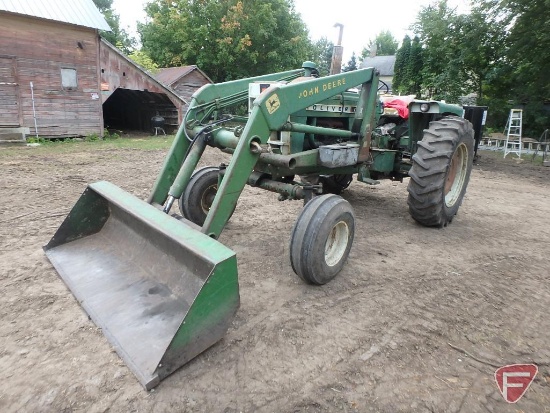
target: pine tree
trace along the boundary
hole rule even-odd
[[[342,72],[347,72],[357,70],[357,60],[355,52],[353,52],[351,57],[342,70]]]
[[[407,66],[407,77],[409,84],[407,93],[414,94],[419,98],[421,96],[422,72],[423,61],[422,60],[422,46],[419,37],[415,36],[411,45],[409,62]]]
[[[410,36],[406,35],[403,40],[401,47],[398,49],[394,69],[394,76],[392,84],[392,88],[394,92],[406,94],[408,89],[409,80],[408,75],[408,67],[410,58],[411,50],[411,41]]]
[[[313,43],[312,48],[311,55],[309,59],[316,63],[320,76],[325,76],[329,75],[331,63],[334,44],[325,37],[322,37]]]

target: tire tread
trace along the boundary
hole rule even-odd
[[[410,181],[407,189],[409,194],[408,199],[409,213],[416,221],[426,226],[433,226],[442,227],[451,222],[461,203],[467,186],[472,166],[473,156],[473,146],[474,142],[472,125],[466,119],[455,117],[446,117],[438,121],[431,122],[429,128],[424,131],[423,139],[417,143],[417,152],[412,156],[413,165],[409,171]],[[465,182],[458,200],[452,208],[446,208],[444,193],[445,180],[452,157],[460,142],[464,142],[468,149],[468,162]]]

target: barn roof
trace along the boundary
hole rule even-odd
[[[56,21],[108,31],[112,31],[104,18],[95,5],[92,0],[0,0],[0,11],[4,11],[19,14],[50,20]]]
[[[164,84],[157,79],[150,73],[145,69],[122,53],[122,52],[113,45],[103,38],[100,39],[102,44],[109,48],[123,59],[129,64],[134,67],[151,81],[164,91],[166,94],[171,96],[185,104],[189,103],[184,99],[176,94],[170,87]]]
[[[212,82],[210,78],[201,70],[195,65],[191,65],[187,66],[174,67],[166,68],[162,68],[155,74],[155,78],[160,82],[164,84],[169,86],[194,70],[198,70],[209,82]]]
[[[366,57],[360,66],[362,68],[370,67],[374,67],[379,70],[381,76],[394,76],[394,69],[396,57],[395,55],[391,56],[382,56]]]

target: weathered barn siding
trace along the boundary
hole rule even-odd
[[[17,61],[14,57],[0,56],[0,127],[19,127],[22,121],[21,107],[19,103],[19,96],[20,94],[19,85],[17,81]]]
[[[191,102],[191,96],[203,85],[212,83],[211,79],[195,65],[187,66],[165,68],[161,69],[155,76],[158,81],[171,88],[176,94],[187,102]]]
[[[185,100],[190,101],[192,94],[204,85],[212,82],[204,76],[199,70],[194,70],[189,73],[172,84],[171,86],[176,92],[180,96]]]
[[[33,82],[38,135],[48,137],[83,136],[103,133],[98,64],[99,40],[97,30],[89,28],[8,13],[0,12],[0,94],[0,111],[7,110],[0,117],[0,126],[15,126],[30,127],[31,134],[35,134],[30,82]],[[76,70],[76,88],[62,87],[62,69]]]

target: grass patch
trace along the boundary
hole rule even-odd
[[[522,152],[521,161],[518,157],[516,153],[509,153],[505,159],[504,156],[504,151],[496,151],[479,149],[478,152],[479,157],[478,163],[483,161],[485,159],[491,159],[499,163],[511,163],[535,166],[539,167],[543,166],[543,154],[540,150],[535,157],[534,153]],[[550,156],[545,159],[550,161]]]
[[[119,149],[133,149],[146,151],[153,150],[167,150],[170,148],[175,135],[143,137],[132,137],[132,136],[121,138],[111,135],[106,139],[94,139],[94,137],[86,137],[82,139],[75,139],[53,140],[38,138],[28,139],[28,143],[38,143],[40,146],[23,146],[0,148],[0,157],[5,157],[14,156],[20,154],[24,151],[27,155],[29,150],[38,155],[39,154],[70,153]]]
[[[538,152],[540,153],[535,156],[534,156],[531,154],[529,154],[527,159],[531,161],[535,165],[542,166],[543,164],[543,156],[541,152]],[[550,157],[547,156],[546,161],[550,160]]]

